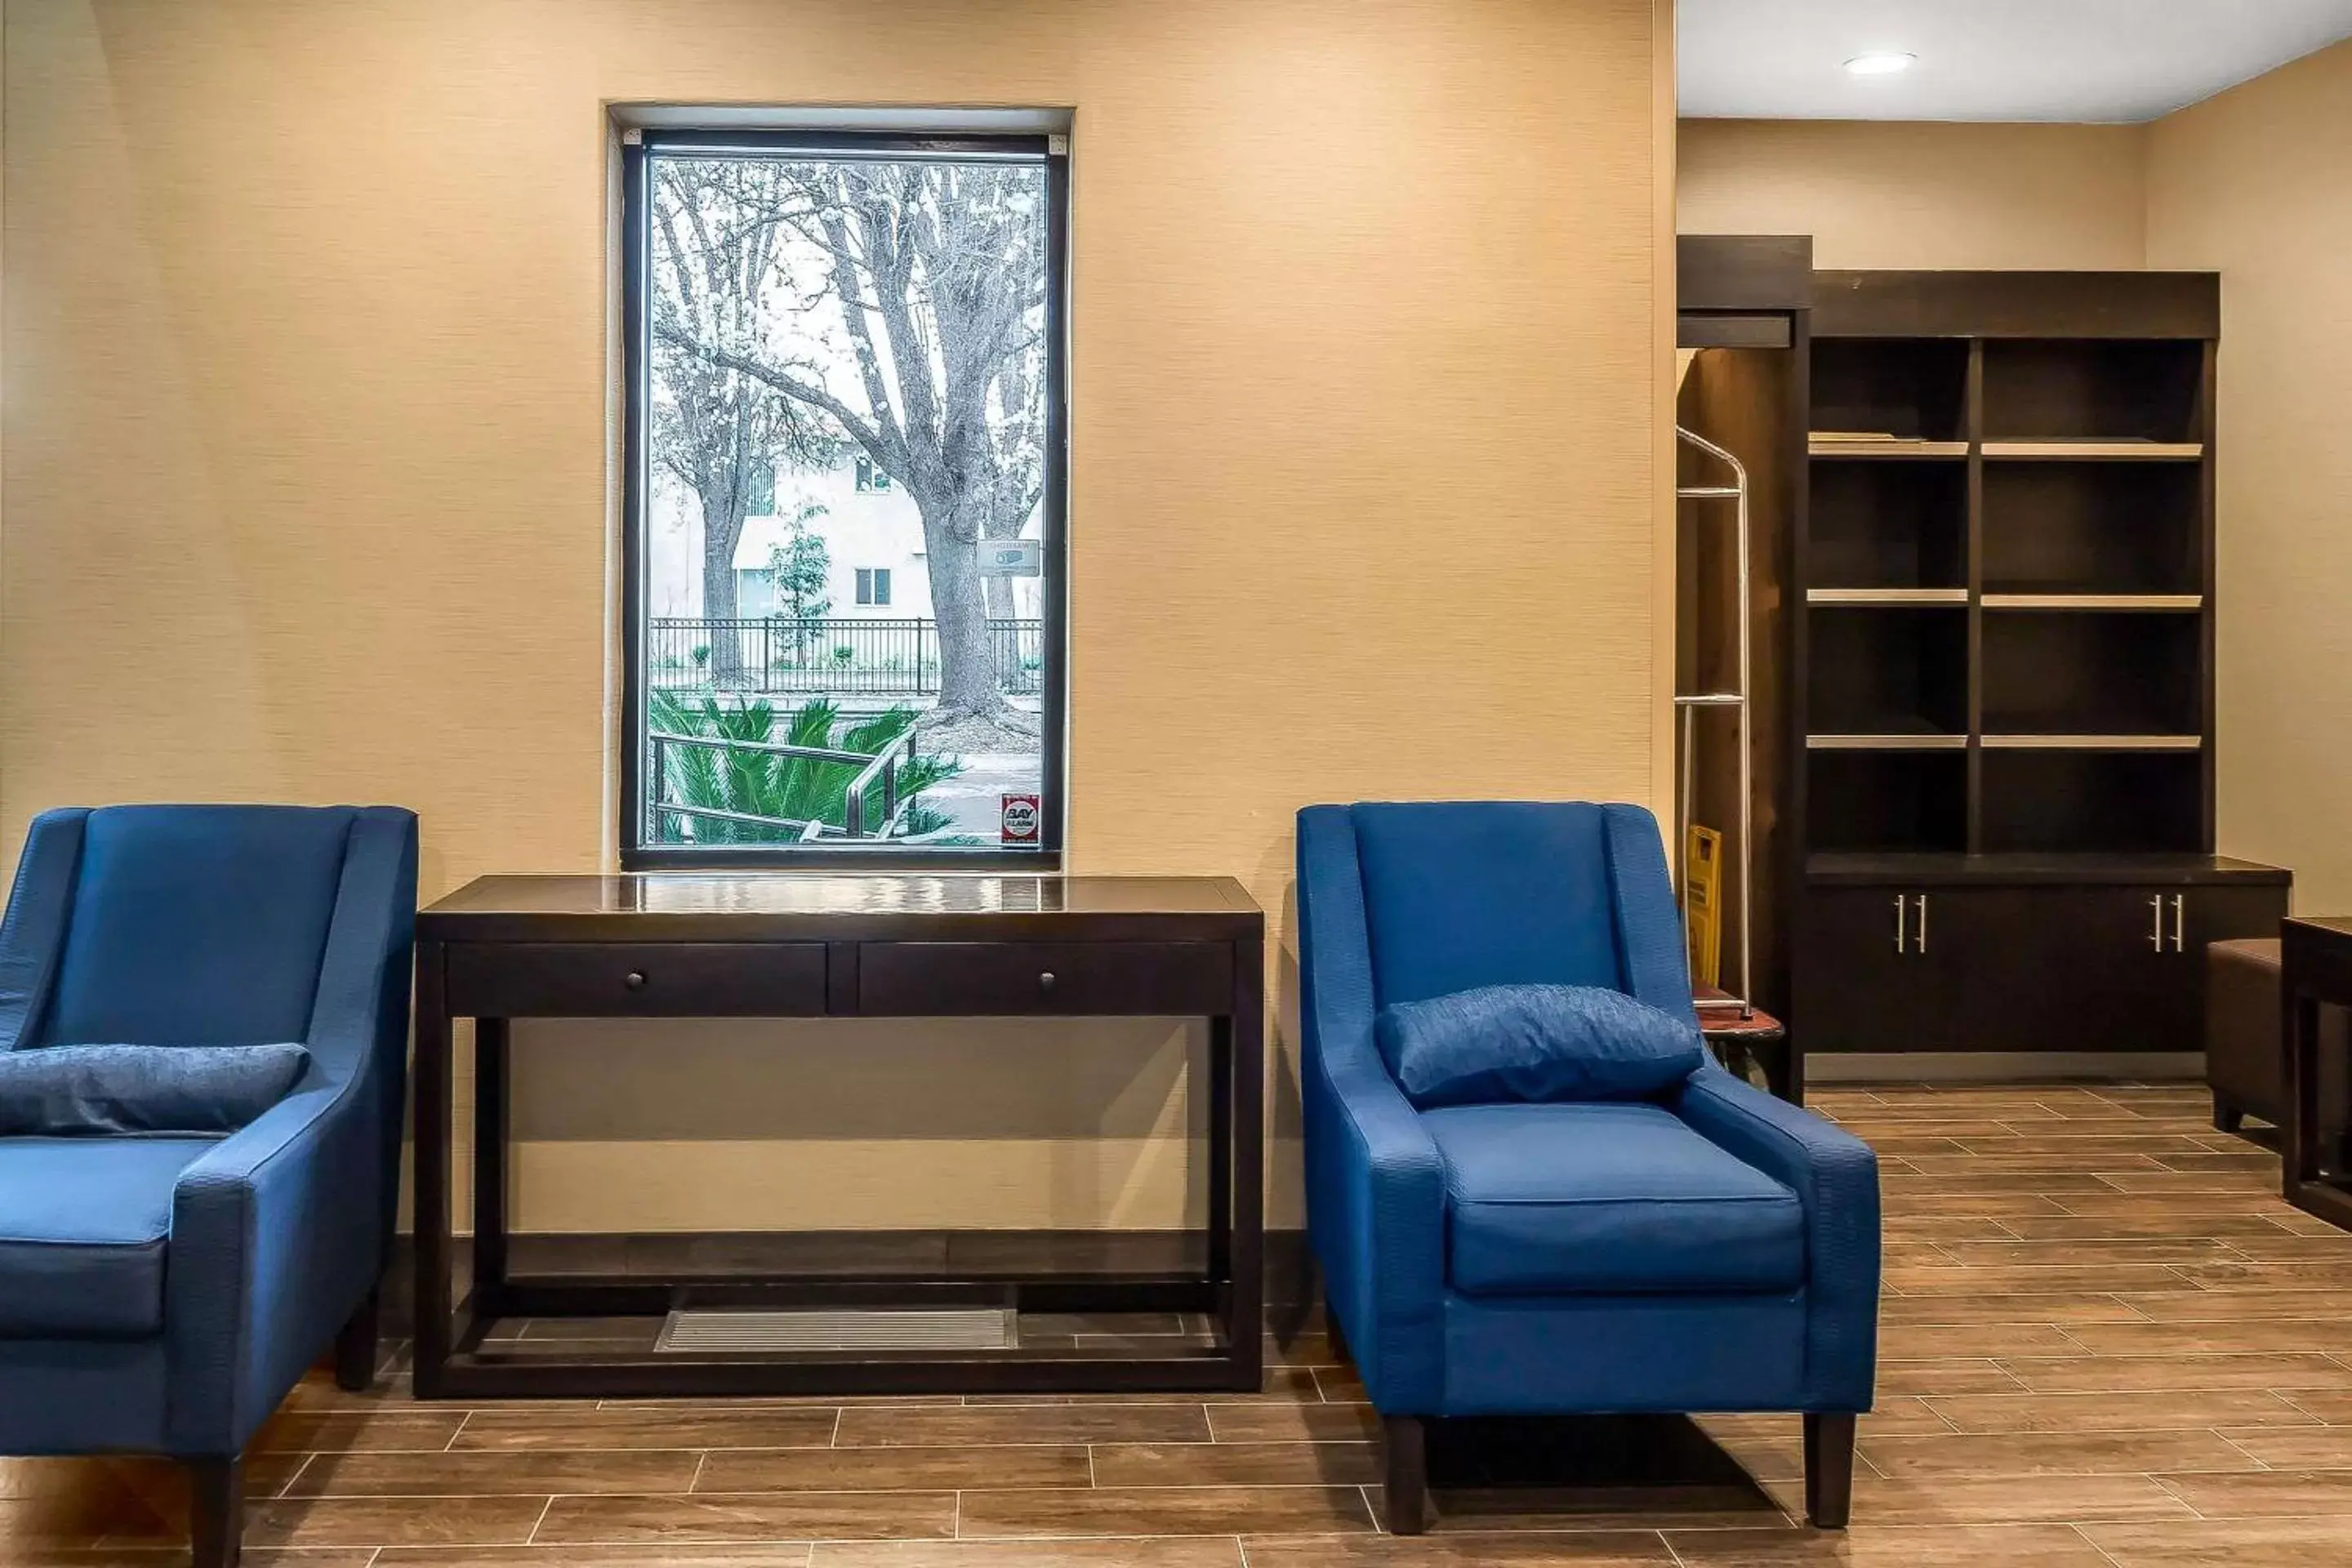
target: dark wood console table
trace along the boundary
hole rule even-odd
[[[2336,1142],[2325,1135],[2319,1101],[2323,1079],[2317,1058],[2323,1043],[2318,1010],[2323,1005],[2352,1007],[2352,918],[2290,918],[2282,924],[2281,1021],[2284,1037],[2285,1124],[2282,1130],[2283,1196],[2294,1206],[2341,1227],[2352,1229],[2352,1171],[2327,1168]]]
[[[422,911],[418,919],[415,1074],[416,1231],[415,1392],[420,1398],[946,1392],[1256,1391],[1262,1376],[1263,914],[1230,878],[647,873],[481,878]],[[1197,1274],[937,1278],[741,1275],[518,1275],[509,1268],[509,1018],[1010,1016],[1202,1016],[1208,1020],[1206,1270]],[[660,1318],[675,1310],[973,1306],[1035,1312],[1197,1313],[1206,1331],[1112,1352],[1062,1344],[972,1350],[671,1351],[583,1346],[528,1355],[496,1332],[500,1320],[577,1316]],[[470,1289],[454,1306],[450,1183],[454,1016],[476,1019],[476,1164]]]

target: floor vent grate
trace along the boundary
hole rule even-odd
[[[688,1310],[668,1313],[655,1347],[658,1352],[700,1353],[824,1352],[866,1350],[983,1351],[1017,1349],[1017,1313],[1009,1308],[749,1310]]]

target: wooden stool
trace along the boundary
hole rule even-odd
[[[2223,941],[2208,944],[2205,1034],[2207,1079],[2212,1096],[2214,1127],[2274,1146],[2287,1110],[2283,1100],[2284,1069],[2281,1015],[2281,942],[2275,938]],[[2344,1136],[2347,1097],[2347,1030],[2343,1010],[2321,1008],[2321,1125],[2324,1136],[2340,1150]],[[2242,1124],[2249,1114],[2270,1125],[2267,1134],[2245,1134]]]

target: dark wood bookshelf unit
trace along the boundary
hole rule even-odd
[[[1791,1026],[1802,1051],[2182,1052],[2198,1044],[2205,942],[2274,932],[2285,911],[2288,873],[2214,855],[2214,372],[2220,303],[2213,274],[1815,273],[1806,495],[1789,550],[1792,865]]]

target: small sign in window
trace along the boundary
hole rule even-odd
[[[1043,575],[1043,547],[1040,542],[1034,540],[982,542],[981,548],[981,573],[983,577],[1038,577]]]

